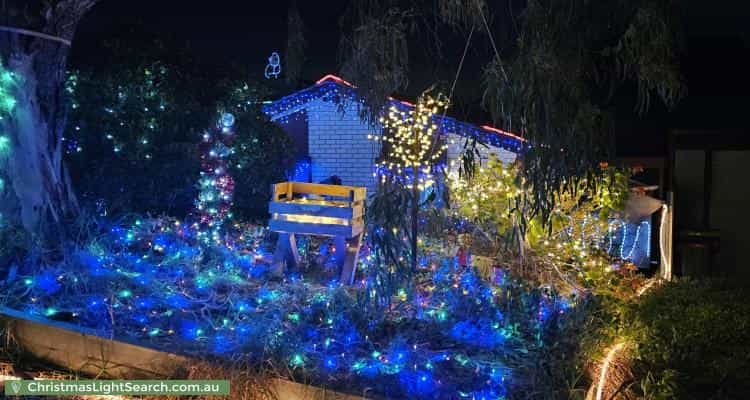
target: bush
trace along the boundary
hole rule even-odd
[[[268,120],[261,110],[262,101],[276,96],[267,85],[259,82],[247,83],[238,79],[225,79],[217,82],[200,76],[186,68],[159,62],[142,61],[103,72],[75,72],[70,74],[66,88],[70,98],[70,115],[66,132],[66,153],[74,185],[84,204],[104,215],[121,215],[130,212],[155,215],[165,214],[182,218],[192,211],[201,164],[198,146],[203,132],[217,122],[220,111],[234,113],[238,123],[231,162],[235,181],[235,213],[243,218],[266,219],[270,184],[282,181],[291,164],[288,135],[279,127]]]
[[[643,297],[641,301],[632,305],[625,327],[635,344],[633,371],[645,398],[664,398],[659,395],[674,390],[674,397],[682,399],[745,399],[750,393],[750,305],[749,301],[750,289],[739,287],[729,282],[713,280],[705,281],[682,280],[667,285]]]
[[[618,364],[618,377],[608,380],[607,399],[615,389],[619,393],[612,399],[747,399],[750,391],[750,305],[747,301],[750,290],[727,281],[713,280],[704,281],[680,280],[654,288],[639,297],[626,273],[620,280],[614,280],[605,285],[612,289],[582,299],[544,333],[536,359],[538,364],[521,373],[531,380],[543,398],[582,398],[595,387],[600,361],[615,342],[629,343]]]

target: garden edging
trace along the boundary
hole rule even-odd
[[[186,369],[197,361],[188,357],[156,350],[135,344],[101,337],[93,330],[62,322],[48,320],[31,316],[15,310],[0,307],[0,319],[7,327],[7,332],[19,346],[37,358],[43,359],[61,367],[89,375],[112,379],[169,378]],[[279,378],[272,378],[269,387],[276,397],[281,400],[365,400],[365,397],[346,394],[314,386],[302,384]]]

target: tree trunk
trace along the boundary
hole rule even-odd
[[[12,222],[19,223],[37,240],[58,240],[64,231],[62,222],[75,217],[78,207],[63,160],[63,136],[66,120],[66,109],[64,87],[69,46],[62,41],[71,41],[78,23],[84,14],[95,4],[97,0],[62,0],[41,5],[41,27],[37,27],[37,32],[50,36],[42,37],[31,32],[0,32],[0,57],[18,78],[17,83],[11,93],[17,102],[10,116],[1,121],[3,130],[10,136],[11,149],[4,168],[6,177],[9,182],[7,196],[12,201],[4,201],[0,207]]]
[[[420,194],[419,185],[419,168],[413,165],[412,166],[412,198],[411,221],[411,263],[412,273],[416,272],[418,265],[418,239],[419,223],[418,219],[419,213]],[[419,133],[415,128],[414,133],[414,146],[413,148],[414,154],[419,154],[421,145]]]
[[[419,213],[419,209],[420,193],[418,185],[418,170],[414,168],[415,172],[413,172],[414,176],[412,183],[412,198],[411,221],[411,267],[413,272],[417,270],[418,266],[418,239],[419,223],[418,219]]]

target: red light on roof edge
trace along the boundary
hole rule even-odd
[[[351,87],[356,89],[356,86],[345,80],[337,76],[329,74],[315,82],[316,84],[320,84],[327,81],[331,81]],[[390,100],[398,101],[408,106],[413,107],[414,105],[413,103],[403,100],[399,100],[392,97],[389,97]]]
[[[526,139],[506,131],[501,130],[487,125],[481,125],[480,128],[497,133],[515,138],[523,142],[526,142]]]
[[[332,81],[351,87],[355,87],[354,85],[343,79],[337,76],[330,74],[329,74],[316,81],[316,84],[320,84],[326,81]]]
[[[323,83],[327,81],[332,81],[349,87],[356,88],[353,84],[333,74],[329,74],[316,81],[316,85]],[[487,125],[483,125],[479,128],[503,135],[512,137],[526,143],[526,139],[523,138],[511,133]],[[414,107],[414,104],[410,102],[402,100],[398,100],[391,97],[389,99],[400,102],[410,107]]]

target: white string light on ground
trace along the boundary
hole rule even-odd
[[[612,366],[619,359],[618,357],[628,346],[628,341],[623,337],[606,351],[606,356],[602,361],[599,368],[598,378],[596,385],[592,385],[589,390],[586,397],[587,400],[601,400],[605,399],[604,394],[605,389],[615,378],[611,372]],[[648,279],[636,292],[636,296],[639,298],[662,281],[659,279]]]

